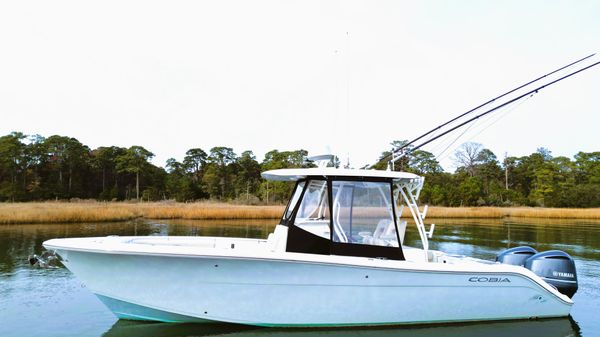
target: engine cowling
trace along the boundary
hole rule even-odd
[[[539,276],[545,281],[559,290],[561,293],[571,297],[576,293],[578,286],[575,262],[571,256],[565,252],[557,250],[552,250],[535,254],[527,259],[524,266]]]
[[[520,266],[524,266],[527,259],[534,255],[538,253],[534,248],[527,246],[521,246],[517,247],[511,248],[502,252],[496,256],[496,261],[505,264],[515,265]]]

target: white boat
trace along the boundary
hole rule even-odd
[[[280,222],[266,240],[222,237],[176,237],[170,236],[73,238],[44,241],[45,248],[55,251],[70,270],[120,318],[169,322],[223,322],[262,326],[296,327],[389,325],[560,317],[569,315],[573,300],[559,291],[565,283],[568,295],[577,286],[573,262],[563,255],[557,260],[548,252],[534,255],[519,249],[510,251],[500,258],[505,262],[527,257],[529,269],[522,266],[446,254],[429,248],[429,240],[434,227],[427,231],[424,223],[426,208],[422,212],[416,204],[424,179],[414,174],[390,171],[319,168],[273,170],[262,173],[265,179],[296,182],[296,187]],[[402,245],[407,223],[401,216],[404,206],[409,209],[422,243],[421,248]]]

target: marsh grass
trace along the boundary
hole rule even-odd
[[[149,203],[108,202],[82,201],[78,202],[48,202],[26,203],[0,203],[0,224],[76,223],[87,222],[105,222],[129,220],[138,218],[155,219],[223,220],[244,219],[277,219],[281,217],[285,207],[281,205],[269,206],[254,206],[212,202],[182,203],[157,202]],[[575,219],[600,219],[600,208],[588,209],[532,208],[523,207],[515,208],[484,207],[430,207],[426,218],[478,218],[487,219],[520,218]],[[403,217],[411,218],[410,212],[406,208],[403,213]]]
[[[40,203],[6,203],[0,204],[0,224],[48,223],[83,222],[95,222],[118,221],[133,219],[140,216],[139,210],[129,204],[119,203],[98,203],[94,202],[78,203],[54,202],[44,202]]]
[[[429,218],[502,218],[506,216],[505,209],[494,207],[429,207],[426,217]],[[411,217],[409,210],[405,208],[402,215],[405,217]]]
[[[560,219],[600,219],[600,208],[581,209],[561,208],[522,207],[434,207],[430,207],[426,218],[537,218]],[[402,216],[411,216],[405,208]]]
[[[138,204],[138,207],[141,211],[142,217],[150,219],[203,219],[207,220],[232,219],[275,219],[281,217],[285,207],[280,205],[274,206],[260,206],[240,205],[223,203],[203,202],[197,203],[175,203],[171,204],[153,203]]]
[[[513,217],[540,218],[563,219],[600,219],[600,208],[577,209],[565,208],[544,208],[523,207],[519,208],[508,208],[507,217]]]
[[[187,203],[141,203],[107,202],[42,202],[38,203],[0,203],[0,224],[66,223],[85,222],[104,222],[130,220],[138,218],[157,219],[211,219],[215,220],[224,219],[275,219],[281,216],[284,206],[251,206],[209,202]]]

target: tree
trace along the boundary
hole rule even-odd
[[[173,198],[177,201],[186,201],[191,200],[195,197],[192,185],[193,184],[192,180],[187,173],[184,165],[173,158],[167,160],[166,166],[168,174],[166,181],[166,189],[170,198]]]
[[[443,170],[439,163],[433,154],[429,152],[421,150],[417,150],[410,153],[409,157],[409,161],[407,171],[408,171],[423,175],[428,175],[441,173]]]
[[[216,197],[222,200],[233,196],[234,192],[233,183],[233,174],[231,165],[235,163],[237,157],[232,148],[226,147],[213,147],[210,151],[208,158],[208,163],[206,171],[203,176],[203,180],[206,184],[209,190],[210,197]]]
[[[144,182],[144,188],[142,191],[142,200],[160,200],[166,198],[165,192],[165,188],[167,177],[167,173],[164,168],[149,164],[146,169],[141,173],[143,174],[142,178]]]
[[[53,171],[58,173],[56,180],[58,187],[55,191],[58,190],[57,197],[73,196],[73,190],[74,180],[77,179],[77,191],[76,195],[80,196],[85,189],[82,185],[85,180],[81,177],[88,168],[89,161],[90,149],[81,143],[77,139],[57,135],[53,135],[45,140],[45,146],[51,167]],[[64,182],[66,174],[67,178],[67,183],[66,188]]]
[[[135,173],[136,187],[136,199],[139,200],[140,180],[140,173],[144,172],[144,171],[149,169],[151,165],[148,161],[155,155],[141,146],[132,146],[123,153],[116,158],[116,167],[118,172],[127,173]]]
[[[578,152],[574,157],[575,159],[576,183],[581,184],[600,184],[600,152],[594,152],[588,153],[582,152]]]
[[[25,145],[22,141],[26,136],[19,132],[14,132],[9,135],[0,137],[0,178],[2,182],[0,185],[0,198],[6,199],[14,201],[22,194],[24,187],[22,188],[18,187],[19,175],[25,174],[24,173],[26,165],[25,152]]]
[[[199,148],[192,148],[187,151],[183,162],[183,166],[187,172],[191,173],[194,182],[199,182],[202,178],[202,172],[207,162],[208,157],[207,153],[203,150]]]
[[[65,144],[66,146],[66,163],[68,176],[67,191],[69,197],[77,196],[78,197],[87,197],[84,191],[89,190],[85,185],[88,182],[82,177],[88,174],[90,158],[90,149],[74,138],[68,138]]]
[[[260,177],[261,169],[260,164],[256,160],[252,151],[244,151],[237,160],[236,163],[237,172],[235,181],[237,194],[245,193],[247,202],[249,199],[251,192],[254,196],[256,194],[260,185],[261,175]]]
[[[266,153],[263,161],[261,164],[262,170],[269,170],[285,168],[291,168],[314,167],[314,165],[308,162],[307,157],[308,153],[306,150],[284,151],[273,150]]]
[[[262,171],[286,168],[293,168],[314,167],[314,164],[308,162],[307,157],[308,153],[306,150],[284,151],[273,150],[266,153],[264,159],[260,165]],[[281,202],[287,199],[291,193],[294,186],[292,183],[287,182],[269,181],[263,180],[260,185],[258,193],[268,204],[270,201]]]
[[[45,144],[46,139],[40,135],[34,135],[29,137],[29,142],[25,149],[26,171],[23,177],[23,184],[25,188],[25,192],[29,194],[27,199],[39,199],[43,198],[42,191],[42,183],[43,185],[42,175],[44,168],[48,161],[48,153]],[[27,178],[31,175],[31,179]]]
[[[460,206],[481,206],[485,203],[483,197],[484,197],[482,180],[478,177],[468,177],[462,181],[459,186],[459,190],[461,199],[461,203]]]
[[[382,170],[386,170],[391,163],[394,171],[406,171],[408,166],[409,166],[410,158],[413,147],[412,145],[405,147],[402,152],[397,153],[392,157],[392,151],[395,151],[404,146],[409,142],[406,140],[395,140],[390,143],[391,150],[387,150],[382,152],[376,164],[372,166],[373,169]]]
[[[114,146],[109,147],[99,147],[91,152],[91,159],[90,161],[91,165],[101,177],[100,189],[98,197],[102,200],[111,200],[119,197],[118,171],[116,165],[118,157],[124,155],[128,149]],[[110,190],[108,186],[112,186]]]
[[[377,163],[372,168],[382,170],[386,170],[391,163],[394,171],[402,171],[411,172],[419,174],[432,174],[444,171],[433,154],[427,151],[421,150],[414,150],[414,145],[405,146],[409,142],[406,140],[396,140],[390,143],[392,150],[382,152]],[[405,147],[401,152],[399,152],[392,156],[392,151]]]
[[[463,144],[454,152],[454,160],[455,164],[459,167],[464,167],[472,178],[475,174],[476,164],[480,161],[480,154],[483,148],[482,144],[472,142],[468,142]]]
[[[69,139],[67,137],[63,137],[56,135],[54,135],[48,138],[47,138],[45,143],[48,153],[49,160],[51,165],[55,171],[58,171],[58,182],[60,195],[62,198],[63,186],[63,179],[64,163],[66,160],[66,143]]]
[[[477,163],[475,167],[475,174],[482,179],[485,198],[487,205],[498,205],[502,204],[505,193],[502,189],[502,181],[503,173],[496,156],[491,150],[483,148],[479,153],[476,159]]]

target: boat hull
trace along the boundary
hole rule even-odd
[[[515,273],[497,273],[472,271],[426,270],[411,269],[409,262],[406,268],[387,268],[307,261],[295,259],[267,258],[249,258],[225,256],[191,256],[84,251],[57,249],[65,265],[120,318],[172,322],[224,322],[263,326],[340,326],[418,324],[471,321],[519,319],[568,316],[572,303],[548,290],[526,275]]]

